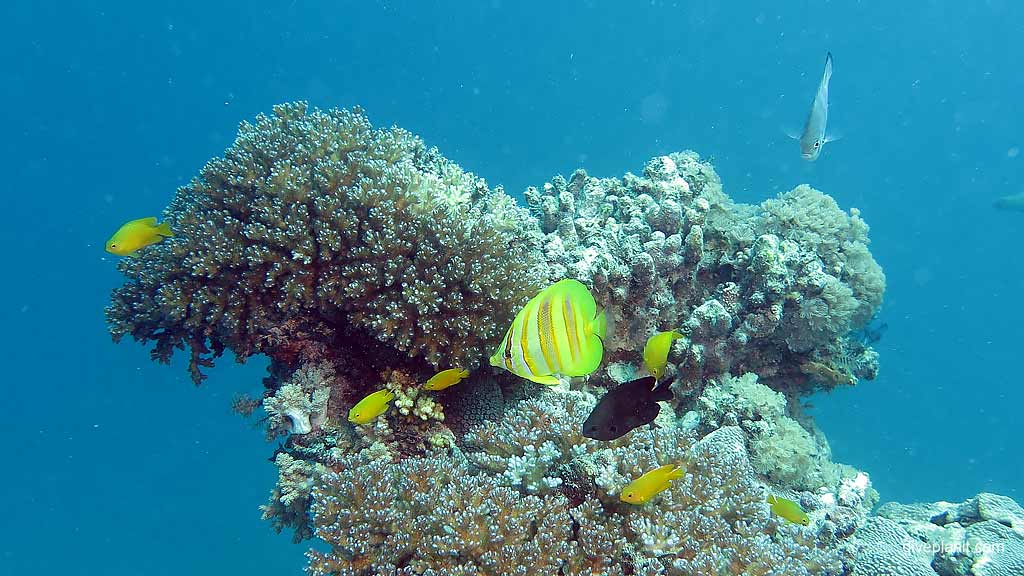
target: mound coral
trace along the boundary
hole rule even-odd
[[[707,385],[695,405],[700,431],[709,432],[724,426],[739,426],[744,432],[754,468],[776,485],[792,490],[815,490],[819,488],[835,489],[843,475],[854,477],[856,472],[833,463],[829,446],[823,435],[810,432],[788,414],[788,402],[784,395],[758,382],[756,375],[749,373],[737,378],[726,376]]]
[[[712,167],[691,152],[654,158],[646,165],[643,177],[628,174],[620,179],[597,179],[579,170],[567,181],[560,177],[526,192],[527,202],[545,234],[545,255],[555,276],[574,277],[593,287],[597,301],[610,309],[616,331],[608,338],[612,359],[638,365],[637,354],[648,336],[659,330],[680,329],[688,338],[677,345],[669,373],[696,387],[705,378],[727,373],[754,372],[773,387],[809,390],[874,377],[878,360],[869,353],[855,367],[847,358],[870,350],[865,346],[841,356],[838,352],[853,347],[846,335],[865,325],[879,308],[885,283],[883,273],[867,249],[867,228],[856,209],[845,215],[831,198],[804,185],[758,207],[734,204],[723,194],[720,182]],[[799,368],[810,361],[822,367],[818,374]],[[828,369],[840,376],[820,377]]]
[[[885,504],[857,535],[861,548],[856,575],[887,573],[898,575],[945,576],[1007,576],[1024,574],[1024,509],[1010,498],[990,493],[982,493],[962,503],[943,502],[905,505],[894,503]]]

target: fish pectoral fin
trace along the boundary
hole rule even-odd
[[[157,226],[156,227],[156,232],[159,236],[166,237],[172,237],[175,235],[171,228],[169,223],[165,221]]]

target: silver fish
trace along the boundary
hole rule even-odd
[[[802,157],[810,162],[816,160],[826,142],[830,141],[825,134],[828,112],[828,89],[832,71],[832,57],[830,51],[826,57],[824,72],[811,108],[802,134],[799,139]]]
[[[1010,211],[1020,211],[1024,212],[1024,193],[1008,196],[997,199],[994,203],[994,207],[998,209]]]

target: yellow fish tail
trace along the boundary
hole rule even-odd
[[[167,221],[162,222],[155,229],[155,233],[161,236],[166,237],[171,237],[175,236],[175,235]],[[155,224],[155,217],[154,222]]]
[[[684,473],[681,467],[676,464],[666,464],[652,471],[652,475],[656,475],[666,480],[670,480],[677,479],[683,476]]]

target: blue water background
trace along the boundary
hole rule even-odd
[[[259,394],[263,363],[222,361],[205,386],[194,389],[180,360],[170,367],[154,364],[140,345],[109,342],[101,310],[120,278],[102,242],[125,220],[159,213],[177,188],[231,143],[239,122],[282,102],[301,98],[321,107],[362,105],[377,125],[399,124],[440,148],[445,155],[514,194],[581,166],[602,177],[640,170],[650,156],[690,148],[713,158],[729,195],[755,203],[805,181],[833,195],[844,208],[858,207],[871,226],[872,249],[888,276],[880,378],[813,400],[837,459],[869,471],[884,500],[959,500],[985,489],[1024,499],[1021,445],[1021,247],[1024,213],[997,213],[989,205],[999,195],[1024,192],[1020,105],[1023,5],[1016,2],[791,2],[775,13],[759,3],[398,2],[384,5],[288,0],[238,3],[102,2],[5,2],[0,9],[0,137],[6,269],[0,291],[4,368],[0,429],[7,442],[1,474],[5,508],[0,521],[0,574],[135,574],[298,573],[304,548],[273,532],[258,511],[277,477],[261,433],[228,411],[231,397],[241,390]],[[827,50],[834,53],[832,126],[843,134],[814,164],[803,162],[784,131],[800,129]]]

